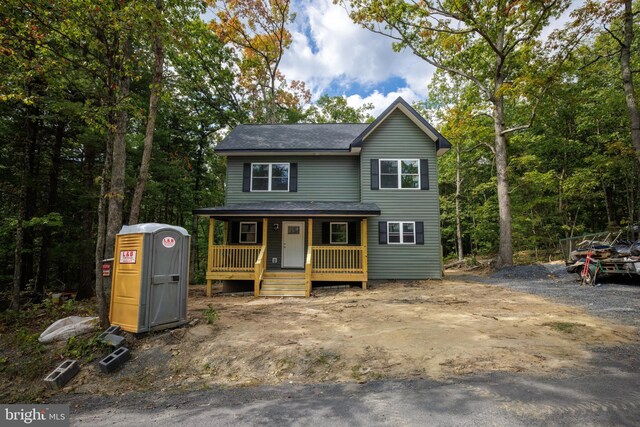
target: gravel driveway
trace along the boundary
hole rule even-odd
[[[582,307],[592,315],[600,316],[620,323],[640,327],[640,278],[598,279],[596,286],[580,286],[577,275],[567,273],[564,264],[550,263],[541,265],[523,266],[517,266],[506,268],[485,277],[473,276],[469,281],[501,286],[549,298],[561,303]],[[465,279],[465,277],[447,274],[447,278]]]

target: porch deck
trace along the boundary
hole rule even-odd
[[[283,293],[292,296],[310,296],[313,281],[345,281],[362,282],[363,289],[366,289],[367,279],[367,218],[361,220],[361,245],[321,246],[313,245],[313,219],[307,219],[308,243],[305,253],[304,269],[294,270],[275,269],[267,271],[267,236],[268,218],[263,218],[262,245],[214,244],[214,232],[215,220],[210,217],[207,271],[206,275],[207,287],[207,296],[211,295],[212,282],[216,280],[237,280],[254,281],[254,296],[283,296]]]

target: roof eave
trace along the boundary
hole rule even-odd
[[[364,210],[360,211],[346,210],[292,210],[288,209],[278,210],[263,210],[259,209],[247,210],[219,210],[208,208],[195,209],[191,212],[196,216],[215,217],[299,217],[303,216],[326,217],[362,217],[379,216],[382,212],[379,210]]]
[[[357,155],[361,152],[359,147],[352,147],[344,149],[214,149],[215,153],[221,156],[243,156],[248,155],[265,156],[277,154],[282,154],[302,156],[310,156],[327,155],[344,156]]]

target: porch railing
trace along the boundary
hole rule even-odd
[[[338,247],[318,246],[312,246],[311,268],[313,273],[361,273],[364,271],[363,256],[363,246],[342,246]]]
[[[255,271],[255,265],[259,255],[263,246],[251,245],[212,245],[209,251],[209,258],[210,271],[233,272],[250,272]]]

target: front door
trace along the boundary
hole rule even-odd
[[[283,232],[282,245],[282,268],[304,268],[304,260],[305,222],[303,221],[283,221],[282,232]]]

